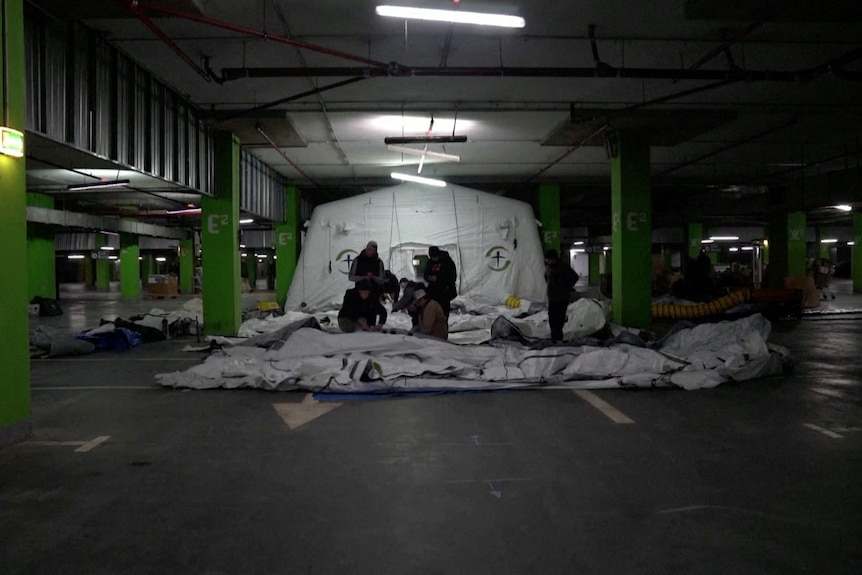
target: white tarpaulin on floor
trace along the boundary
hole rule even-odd
[[[653,349],[625,343],[602,345],[557,346],[534,350],[516,341],[493,339],[490,344],[464,345],[396,333],[333,333],[310,327],[283,328],[283,339],[269,347],[239,346],[226,348],[209,356],[205,362],[186,371],[156,375],[156,381],[163,386],[190,388],[255,388],[271,390],[305,389],[316,392],[353,393],[440,390],[471,390],[562,386],[576,388],[675,387],[687,389],[709,388],[728,381],[740,381],[781,373],[785,350],[766,344],[772,325],[760,314],[728,322],[705,324],[675,332]],[[522,320],[503,318],[516,327]]]

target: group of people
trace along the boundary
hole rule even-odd
[[[396,284],[390,271],[386,269],[378,254],[378,244],[374,241],[369,241],[366,246],[353,261],[349,273],[349,279],[355,286],[346,291],[338,317],[339,328],[344,332],[367,331],[381,331],[389,315],[382,301],[387,296],[393,301],[392,312],[403,311],[411,315],[413,327],[410,332],[447,340],[448,336],[448,319],[452,301],[457,295],[456,284],[457,270],[454,262],[449,254],[437,246],[431,246],[428,251],[428,259],[423,276],[425,283],[414,282],[402,277]]]
[[[457,272],[455,263],[449,254],[437,246],[430,246],[422,283],[402,277],[394,287],[391,275],[378,255],[378,244],[370,240],[364,249],[352,262],[348,277],[355,285],[346,291],[338,317],[339,328],[344,332],[367,331],[381,331],[389,315],[382,301],[388,296],[393,303],[391,309],[393,313],[402,311],[410,314],[413,326],[410,332],[448,340],[448,322],[452,300],[457,296],[456,283]],[[556,250],[550,249],[545,252],[545,279],[547,286],[549,327],[552,341],[561,342],[564,338],[563,330],[567,317],[567,308],[571,301],[578,275],[567,262],[561,260]]]

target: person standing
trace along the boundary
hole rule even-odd
[[[448,252],[442,250],[437,246],[431,246],[428,251],[429,257],[423,276],[427,285],[427,293],[430,298],[436,300],[440,305],[447,319],[450,313],[451,302],[457,295],[456,284],[457,272],[455,264]]]
[[[419,323],[412,329],[413,333],[419,333],[444,340],[448,340],[448,322],[443,310],[438,301],[430,298],[423,289],[417,289],[414,293],[415,305],[419,312]]]
[[[548,319],[551,332],[551,340],[559,342],[564,340],[563,328],[565,324],[570,297],[570,293],[579,278],[578,274],[565,262],[561,262],[556,249],[548,249],[545,254],[545,260],[546,270],[544,275],[547,286],[548,308]]]
[[[369,241],[366,246],[357,256],[351,264],[349,275],[349,281],[356,283],[363,279],[368,279],[377,296],[381,293],[383,284],[385,283],[385,274],[384,265],[378,254],[378,244],[374,241]]]
[[[380,331],[387,318],[387,311],[378,298],[373,296],[372,286],[368,279],[361,279],[354,288],[348,289],[345,293],[341,308],[338,314],[338,325],[343,332],[368,331]]]

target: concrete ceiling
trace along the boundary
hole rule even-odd
[[[460,155],[460,163],[426,158],[421,174],[532,201],[538,183],[560,183],[565,227],[588,227],[600,231],[610,223],[610,166],[604,136],[612,128],[637,128],[652,140],[652,183],[654,228],[694,221],[723,226],[763,222],[774,209],[805,209],[814,222],[849,223],[849,217],[828,209],[838,202],[862,207],[858,173],[862,99],[862,8],[845,0],[805,1],[607,0],[494,2],[461,0],[459,10],[514,12],[526,19],[526,28],[515,30],[390,19],[377,16],[372,0],[202,0],[138,2],[136,14],[129,1],[87,2],[85,12],[59,11],[47,0],[38,3],[59,17],[86,17],[86,23],[211,114],[214,124],[233,128],[254,153],[297,185],[313,203],[396,183],[388,177],[393,169],[416,172],[420,158],[388,150],[384,137],[467,135],[466,143],[430,143],[428,150]],[[194,65],[188,63],[143,23],[139,13],[150,19]],[[397,4],[448,8],[456,4],[441,0],[391,0]],[[260,122],[278,147],[276,151],[254,127]]]

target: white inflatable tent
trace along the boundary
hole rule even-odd
[[[371,239],[378,243],[378,252],[386,267],[398,278],[405,277],[420,281],[428,247],[435,245],[449,252],[456,264],[458,274],[457,287],[459,296],[482,302],[502,304],[511,296],[531,301],[545,300],[544,261],[535,217],[528,203],[454,185],[443,188],[431,188],[418,184],[405,183],[318,206],[313,212],[305,236],[297,268],[286,300],[285,309],[308,312],[322,311],[340,306],[345,290],[352,286],[348,279],[350,263]]]

